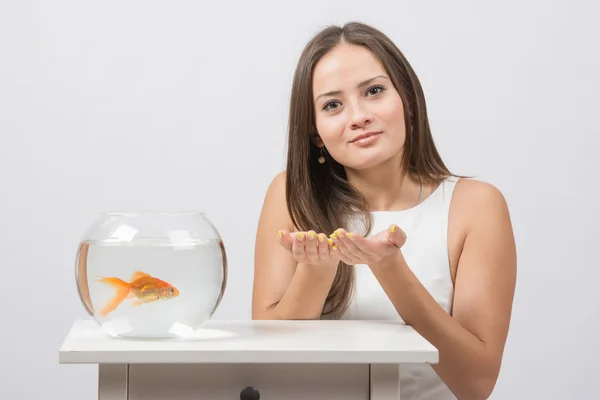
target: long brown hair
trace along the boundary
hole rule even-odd
[[[310,138],[316,134],[315,112],[313,100],[312,81],[314,67],[323,56],[342,42],[366,47],[381,61],[403,101],[406,127],[406,136],[401,166],[402,170],[417,176],[424,182],[439,182],[452,175],[444,164],[434,144],[430,130],[423,91],[417,76],[403,54],[387,36],[375,28],[359,22],[351,22],[341,26],[328,26],[309,41],[301,54],[294,75],[289,114],[286,180],[286,197],[288,210],[296,230],[312,230],[329,234],[339,227],[348,229],[349,217],[362,219],[365,230],[363,234],[370,232],[372,223],[368,205],[361,193],[348,183],[344,167],[325,153],[326,163],[319,164],[320,149]],[[354,284],[354,272],[352,267],[341,262],[322,311],[322,317],[338,318],[347,308]]]

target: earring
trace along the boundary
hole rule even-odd
[[[318,161],[320,164],[324,164],[325,163],[324,150],[324,146],[320,148],[320,158],[319,156]]]

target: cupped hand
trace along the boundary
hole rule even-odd
[[[340,260],[348,264],[365,264],[371,266],[380,266],[389,265],[395,261],[400,249],[404,244],[406,240],[406,234],[396,225],[390,225],[387,230],[382,231],[368,238],[363,237],[362,235],[347,231],[340,228],[330,235],[334,245],[337,249],[334,251]]]
[[[340,260],[336,253],[332,248],[333,244],[333,240],[328,238],[324,233],[317,233],[312,230],[307,231],[291,232],[282,229],[278,234],[280,244],[287,250],[291,252],[294,258],[297,262],[317,266],[332,267],[336,267]]]

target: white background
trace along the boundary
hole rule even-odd
[[[308,38],[328,24],[358,20],[375,25],[389,35],[407,56],[421,80],[427,98],[433,132],[439,150],[452,171],[493,183],[505,194],[511,210],[518,247],[519,270],[513,320],[501,374],[493,399],[595,399],[599,394],[598,365],[600,329],[598,171],[599,128],[597,123],[600,76],[598,4],[584,1],[323,1],[271,2],[129,1],[2,1],[0,7],[0,313],[0,398],[28,398],[93,399],[96,393],[96,365],[58,365],[58,350],[74,319],[87,316],[77,296],[74,279],[75,253],[79,237],[100,211],[147,208],[192,209],[206,212],[223,236],[230,262],[230,280],[216,319],[250,319],[254,235],[264,193],[273,176],[284,167],[288,102],[294,66]]]

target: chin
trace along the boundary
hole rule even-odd
[[[376,158],[370,158],[362,160],[357,160],[355,159],[344,164],[343,165],[349,168],[356,170],[366,170],[377,167],[385,163],[386,159],[378,157]]]
[[[396,150],[390,152],[388,148],[388,151],[384,151],[368,152],[371,154],[364,154],[367,153],[348,155],[341,164],[348,168],[356,170],[366,170],[378,167],[387,164],[398,156],[398,159],[402,149]],[[398,166],[400,162],[398,161]]]

